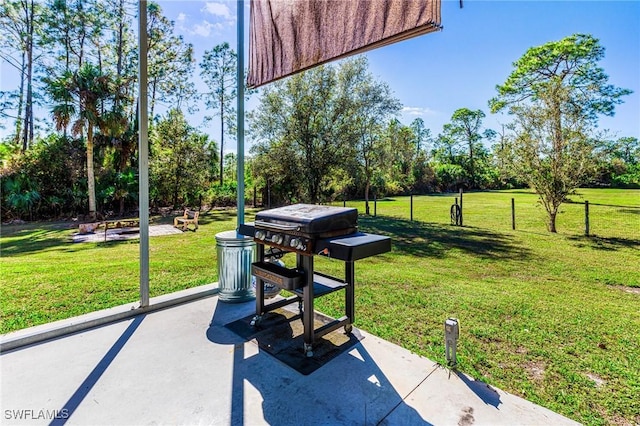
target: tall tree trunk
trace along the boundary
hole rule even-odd
[[[470,141],[469,146],[470,170],[471,184],[471,188],[475,188],[475,169],[474,164],[473,147],[473,143],[474,142]]]
[[[87,177],[89,205],[89,215],[91,220],[96,220],[96,206],[95,183],[94,169],[93,152],[93,126],[90,124],[88,124],[87,133]]]
[[[221,97],[220,102],[220,107],[221,127],[221,131],[220,154],[220,168],[219,166],[220,174],[220,186],[224,185],[223,184],[223,173],[224,151],[224,97]]]
[[[179,187],[180,183],[180,179],[181,167],[179,163],[177,168],[176,168],[174,184],[173,198],[172,203],[174,209],[177,204],[178,202]]]
[[[124,5],[124,0],[120,0],[118,6],[118,15],[119,19],[117,41],[117,52],[116,77],[119,79],[122,73],[122,66],[124,46],[124,24],[125,20]]]
[[[556,225],[557,209],[548,213],[548,230],[553,233],[557,233]]]
[[[15,143],[17,144],[20,142],[21,138],[23,119],[22,117],[24,100],[25,73],[26,59],[26,53],[24,50],[21,55],[20,79],[20,83],[18,105],[16,117],[15,130]]]
[[[223,177],[224,171],[224,95],[220,99],[220,187],[224,182],[224,175]]]
[[[158,78],[154,77],[151,82],[151,95],[149,103],[149,114],[148,116],[152,121],[154,116],[154,112],[156,93],[156,85],[157,79]]]
[[[32,104],[33,100],[32,88],[33,72],[33,44],[34,22],[34,0],[31,0],[29,5],[25,0],[24,5],[27,30],[26,51],[27,58],[26,65],[26,82],[27,86],[25,110],[25,114],[23,134],[23,144],[22,148],[25,152],[32,143],[33,139],[34,126],[33,125],[33,108]]]
[[[78,69],[82,68],[84,57],[84,44],[86,36],[86,16],[83,9],[83,0],[78,0],[77,3],[78,14],[80,17],[81,22],[79,36],[79,42],[78,65]]]

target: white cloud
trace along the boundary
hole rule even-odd
[[[437,114],[436,111],[432,110],[428,108],[418,107],[403,107],[401,111],[401,113],[409,115],[418,116],[432,116]]]
[[[177,21],[180,24],[184,24],[185,20],[186,22],[187,15],[185,13],[181,12],[178,14]]]
[[[229,9],[227,5],[222,3],[212,2],[207,2],[201,11],[219,17],[226,19],[231,19],[232,17]]]
[[[208,37],[211,33],[212,27],[213,29],[215,25],[205,20],[203,22],[199,24],[195,24],[192,31],[191,32],[192,34],[196,34],[204,37]]]

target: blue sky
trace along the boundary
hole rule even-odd
[[[406,124],[420,116],[435,136],[457,108],[482,109],[487,115],[485,127],[496,129],[510,121],[508,116],[489,114],[487,101],[496,94],[495,86],[504,82],[513,69],[512,64],[524,54],[528,48],[563,38],[575,33],[586,33],[594,35],[606,49],[605,57],[600,63],[610,78],[609,83],[635,91],[616,110],[614,118],[602,117],[599,128],[610,130],[615,137],[628,136],[640,137],[640,1],[491,1],[465,0],[461,10],[458,1],[444,0],[442,6],[442,18],[443,30],[368,52],[371,73],[388,84],[405,107],[399,119]],[[236,50],[236,1],[161,1],[160,5],[188,42],[194,43],[198,58],[204,51],[226,40]],[[212,125],[207,131],[217,140],[219,131]],[[248,110],[258,104],[256,95],[247,105]],[[248,31],[248,1],[244,21]],[[197,122],[202,111],[192,118]]]
[[[530,48],[577,33],[586,33],[594,35],[606,49],[606,56],[599,64],[610,77],[610,84],[633,90],[633,94],[624,98],[624,103],[617,106],[615,117],[601,117],[599,128],[611,130],[613,137],[629,136],[640,137],[640,1],[494,1],[464,0],[464,7],[460,9],[458,0],[443,0],[442,17],[443,30],[381,48],[367,53],[371,72],[379,79],[388,83],[395,95],[405,107],[399,119],[406,125],[419,116],[436,136],[457,108],[482,109],[487,115],[484,126],[496,130],[511,120],[507,116],[490,114],[486,102],[496,94],[495,86],[504,82],[513,69],[512,64]],[[177,32],[194,45],[197,61],[201,59],[203,52],[227,40],[235,50],[237,17],[235,0],[202,1],[166,0],[158,1],[166,16],[175,22]],[[219,141],[219,126],[214,122],[200,129]],[[189,118],[193,126],[202,126],[205,111],[203,107]],[[248,45],[249,3],[245,0],[245,40]],[[247,103],[248,111],[257,105],[258,95]],[[225,151],[235,151],[234,142],[226,144]],[[200,90],[205,90],[196,74]],[[246,148],[251,147],[251,140],[246,140]]]

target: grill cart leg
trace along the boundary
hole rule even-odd
[[[314,353],[313,355],[312,345],[310,344],[304,343],[304,350],[306,357],[313,357]]]
[[[256,315],[252,319],[250,323],[251,326],[256,326],[262,320],[265,308],[264,301],[264,281],[260,278],[256,276],[256,286],[255,290],[256,296]],[[257,255],[260,262],[264,261],[264,244],[257,244]]]
[[[352,325],[355,320],[355,261],[345,261],[345,279],[346,283],[345,292],[345,313],[349,323],[344,326],[345,333],[350,334],[352,330]]]
[[[303,290],[303,311],[302,315],[304,331],[304,350],[307,357],[312,357],[313,355],[312,347],[314,340],[314,281],[313,272],[314,268],[313,261],[313,256],[308,256],[297,254],[297,260],[298,264],[306,273],[305,279],[306,281]]]

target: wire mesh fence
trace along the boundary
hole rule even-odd
[[[403,220],[443,224],[456,224],[455,220],[461,220],[463,226],[476,227],[500,230],[512,230],[532,232],[548,232],[548,214],[535,193],[527,190],[513,191],[477,192],[463,193],[461,198],[459,193],[420,195],[383,198],[369,201],[369,214],[397,218]],[[570,235],[587,235],[602,238],[640,240],[640,190],[611,190],[585,189],[571,199],[560,206],[556,220],[556,228],[559,233]],[[358,208],[360,214],[366,214],[366,205],[364,200],[350,200],[335,204]],[[461,218],[455,217],[454,211],[461,211]]]

